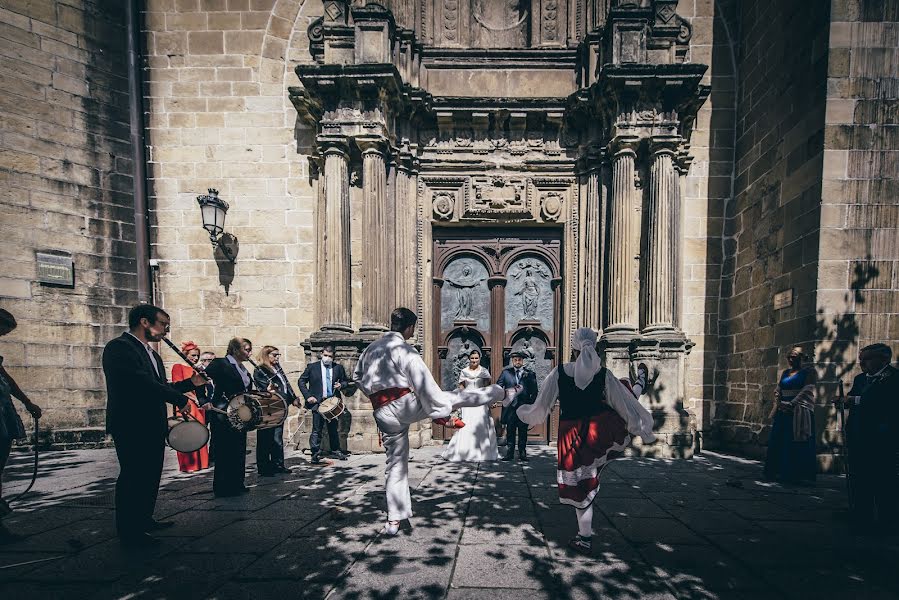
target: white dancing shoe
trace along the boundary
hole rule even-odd
[[[385,525],[383,529],[383,533],[387,535],[394,536],[398,534],[400,527],[400,521],[388,521]]]

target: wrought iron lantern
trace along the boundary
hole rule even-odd
[[[211,243],[214,249],[220,249],[229,262],[233,263],[235,259],[234,255],[226,243],[220,243],[224,230],[225,218],[229,207],[228,203],[218,197],[218,190],[209,187],[207,195],[201,195],[197,197],[197,201],[200,206],[203,224],[203,228],[209,233]]]

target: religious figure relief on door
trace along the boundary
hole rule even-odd
[[[551,285],[551,270],[540,258],[532,257],[519,259],[513,263],[508,272],[508,283],[506,295],[506,330],[510,331],[521,325],[536,325],[546,330],[553,330],[553,295]]]
[[[489,330],[489,292],[486,282],[488,274],[483,264],[474,258],[460,257],[452,260],[443,272],[443,285],[441,289],[441,328],[445,330],[461,324],[470,325],[482,331]]]

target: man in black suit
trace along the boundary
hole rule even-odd
[[[183,394],[205,385],[207,380],[196,373],[191,379],[172,384],[167,381],[161,357],[148,344],[161,341],[169,330],[170,316],[158,307],[144,304],[133,307],[128,316],[129,331],[107,343],[104,349],[102,360],[107,389],[107,431],[113,438],[120,469],[115,491],[116,521],[117,533],[124,544],[137,546],[148,545],[156,540],[146,532],[171,526],[171,522],[156,522],[153,516],[163,466],[165,442],[168,431],[165,402],[183,408],[188,400]]]
[[[505,389],[518,388],[518,392],[514,396],[508,405],[504,405],[501,416],[501,421],[507,428],[507,452],[502,461],[512,461],[516,442],[516,437],[519,453],[519,459],[524,462],[528,461],[526,454],[526,447],[528,432],[528,425],[520,420],[516,413],[518,407],[527,404],[533,404],[537,398],[538,390],[536,374],[523,365],[525,353],[517,351],[511,354],[511,364],[505,368],[496,383]]]
[[[850,416],[846,427],[849,450],[849,469],[850,513],[855,525],[867,531],[876,532],[896,531],[899,520],[899,453],[896,448],[896,440],[899,435],[899,370],[889,364],[892,356],[891,348],[884,344],[874,344],[861,349],[859,359],[863,373],[856,376],[847,399],[850,409]]]
[[[341,451],[339,443],[338,424],[336,419],[328,421],[319,413],[319,406],[322,400],[335,395],[348,384],[346,373],[342,365],[333,362],[334,351],[333,346],[327,345],[321,351],[319,361],[308,364],[297,382],[305,403],[306,408],[312,411],[313,424],[310,439],[310,449],[312,453],[312,464],[318,464],[320,460],[322,433],[323,428],[326,422],[332,455],[341,460],[347,460],[346,455]]]
[[[233,429],[225,415],[208,411],[208,416],[215,449],[215,457],[213,483],[214,494],[219,497],[235,496],[249,491],[244,484],[246,454],[247,432]],[[229,399],[235,395],[252,389],[252,378],[242,363],[249,359],[252,349],[252,342],[243,338],[234,338],[229,342],[226,357],[213,359],[206,368],[205,372],[214,380],[214,391],[209,402],[218,410],[227,410]]]

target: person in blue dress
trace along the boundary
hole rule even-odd
[[[817,468],[814,411],[814,401],[816,374],[813,366],[803,367],[804,354],[801,347],[792,347],[787,357],[789,368],[782,373],[775,394],[775,404],[769,417],[772,421],[764,470],[765,479],[788,483],[805,484],[814,484]]]

